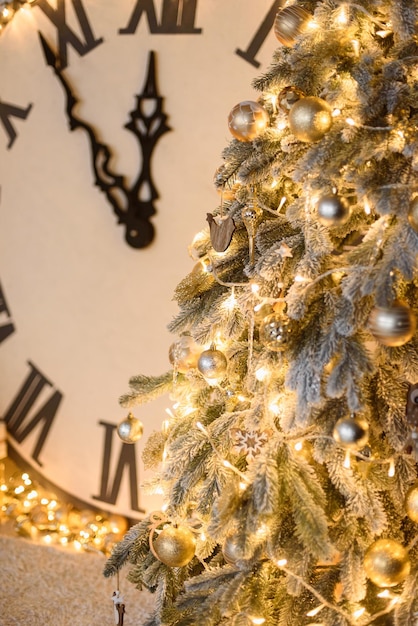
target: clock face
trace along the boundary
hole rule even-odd
[[[67,499],[134,517],[159,506],[158,495],[147,494],[139,487],[147,477],[141,463],[141,444],[123,444],[115,429],[128,413],[118,405],[118,397],[127,391],[129,378],[137,373],[156,374],[169,370],[168,349],[175,338],[165,329],[176,311],[172,296],[175,286],[194,266],[186,251],[195,233],[207,227],[206,217],[221,201],[212,184],[214,171],[221,163],[221,152],[231,137],[227,125],[227,114],[238,101],[257,98],[250,81],[267,66],[277,42],[269,30],[278,3],[269,0],[243,5],[242,0],[145,1],[39,0],[37,6],[19,11],[0,36],[2,63],[2,94],[0,104],[1,201],[0,209],[0,413],[8,424],[11,453],[47,482],[67,494]],[[126,242],[125,230],[93,170],[92,143],[87,127],[93,130],[97,142],[109,150],[109,170],[125,180],[114,192],[125,201],[127,190],[135,189],[143,204],[156,210],[148,219],[156,232],[151,242],[138,249]],[[165,398],[132,411],[144,423],[144,439],[160,428],[170,399]],[[59,76],[47,63],[38,32],[61,61],[60,72],[77,101],[72,114],[86,124],[71,129],[67,105],[69,97]],[[143,148],[153,131],[145,127],[160,105],[170,129]],[[154,92],[149,90],[150,51],[155,51]],[[142,139],[128,128],[132,111],[140,111],[136,124]],[[142,188],[134,187],[142,175]]]

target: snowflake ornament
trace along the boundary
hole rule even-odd
[[[232,435],[235,440],[234,449],[239,453],[245,454],[247,462],[250,462],[254,460],[256,455],[262,452],[262,448],[267,442],[270,434],[266,431],[249,431],[242,429],[232,429]]]

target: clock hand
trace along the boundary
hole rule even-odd
[[[137,109],[131,112],[131,121],[126,125],[139,139],[142,149],[142,168],[137,180],[131,188],[127,185],[124,176],[115,174],[108,168],[111,154],[108,146],[99,142],[92,127],[75,115],[73,111],[78,101],[60,67],[60,60],[40,32],[39,36],[47,64],[52,67],[66,94],[66,111],[71,132],[80,127],[87,132],[91,149],[92,165],[95,177],[95,184],[103,191],[111,205],[119,223],[126,225],[125,238],[128,244],[135,248],[142,248],[147,246],[153,241],[155,230],[149,218],[156,213],[153,203],[158,194],[151,177],[150,162],[152,151],[159,137],[170,128],[165,123],[166,117],[162,112],[162,98],[158,96],[155,87],[155,72],[154,53],[151,53],[148,75],[145,85],[145,92],[137,97]],[[154,101],[153,112],[147,116],[139,107],[147,100]]]

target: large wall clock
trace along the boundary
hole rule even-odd
[[[161,373],[169,368],[168,349],[173,340],[165,328],[176,310],[171,298],[175,286],[193,265],[186,251],[195,233],[206,227],[206,215],[220,203],[211,180],[229,136],[227,114],[237,102],[253,98],[251,79],[266,66],[277,43],[270,30],[278,2],[230,0],[100,0],[38,0],[29,10],[20,10],[0,36],[2,71],[0,110],[1,195],[0,202],[0,414],[8,423],[12,453],[48,483],[65,492],[70,500],[136,517],[158,504],[158,496],[143,493],[139,486],[146,478],[141,463],[141,442],[129,447],[118,439],[115,426],[127,415],[119,406],[118,397],[127,390],[129,377],[136,373]],[[92,170],[91,143],[86,127],[72,128],[67,107],[68,93],[53,66],[47,64],[39,33],[60,62],[59,70],[77,101],[72,114],[93,130],[98,143],[109,148],[108,170],[124,178],[126,189],[133,188],[144,163],[137,137],[127,128],[146,84],[150,68],[150,51],[154,52],[155,85],[171,132],[162,133],[152,152],[152,178],[159,197],[154,197],[153,239],[140,249],[126,243],[124,232]],[[144,424],[145,438],[163,422],[168,399],[134,411]]]

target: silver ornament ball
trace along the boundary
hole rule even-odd
[[[325,226],[336,226],[345,224],[350,216],[350,207],[348,203],[344,198],[334,194],[330,194],[322,197],[320,199],[317,206],[318,219],[321,224]]]
[[[143,425],[141,421],[133,416],[130,412],[127,417],[122,421],[118,424],[117,431],[118,435],[122,441],[126,443],[133,444],[141,438],[143,434]]]
[[[197,367],[204,377],[208,379],[218,379],[223,377],[226,372],[227,366],[227,360],[225,356],[221,351],[214,349],[210,349],[201,353],[201,354],[198,360]]]
[[[389,347],[398,347],[403,345],[409,341],[415,333],[416,327],[416,317],[408,305],[400,301],[396,301],[389,307],[375,307],[372,311],[369,318],[369,329],[378,342]]]
[[[367,444],[369,437],[369,426],[366,420],[356,417],[353,418],[350,417],[346,418],[340,418],[334,426],[333,435],[334,440],[343,447],[347,449],[360,450]]]
[[[253,101],[243,101],[235,106],[231,111],[228,117],[228,126],[231,133],[235,139],[245,142],[250,142],[263,132],[267,127],[270,121],[268,112],[259,104]]]

